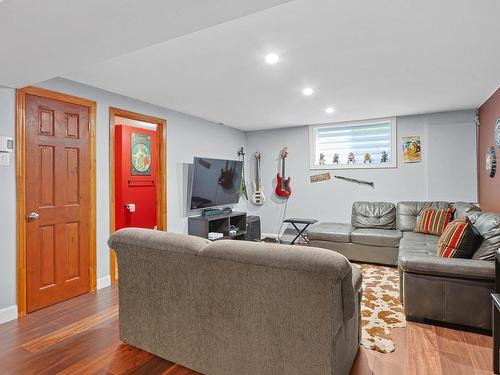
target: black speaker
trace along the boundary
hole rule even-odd
[[[257,216],[247,216],[247,222],[246,229],[245,240],[252,241],[260,240],[261,239],[261,235],[260,218]]]

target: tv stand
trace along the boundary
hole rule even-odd
[[[201,237],[208,239],[208,233],[212,232],[223,233],[223,237],[217,239],[233,239],[244,240],[246,235],[247,217],[246,212],[224,211],[222,213],[196,216],[188,218],[188,234]],[[232,234],[228,233],[233,226],[237,233]]]
[[[203,210],[201,216],[204,217],[218,215],[229,213],[233,212],[231,211],[233,210],[229,207],[224,207],[226,208],[217,209],[219,208],[208,208]]]

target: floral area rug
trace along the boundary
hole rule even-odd
[[[399,277],[397,268],[377,265],[365,264],[357,264],[363,275],[363,296],[361,305],[362,327],[362,339],[361,343],[363,347],[383,353],[389,353],[395,351],[395,346],[390,334],[391,328],[402,327],[406,327],[406,321],[403,307],[399,299]]]

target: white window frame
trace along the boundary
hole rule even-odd
[[[310,168],[311,170],[362,169],[377,169],[396,168],[397,164],[399,149],[397,146],[397,130],[396,117],[389,117],[391,118],[386,118],[366,120],[359,121],[345,122],[331,123],[319,125],[309,125],[309,140],[310,162]],[[380,123],[386,123],[390,121],[391,131],[391,160],[386,163],[371,163],[349,164],[331,164],[319,165],[315,164],[316,158],[316,130],[321,128],[344,127],[350,127],[372,125]]]

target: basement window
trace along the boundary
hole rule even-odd
[[[391,118],[382,119],[309,126],[310,154],[310,169],[348,169],[371,168],[396,168],[396,118]]]

